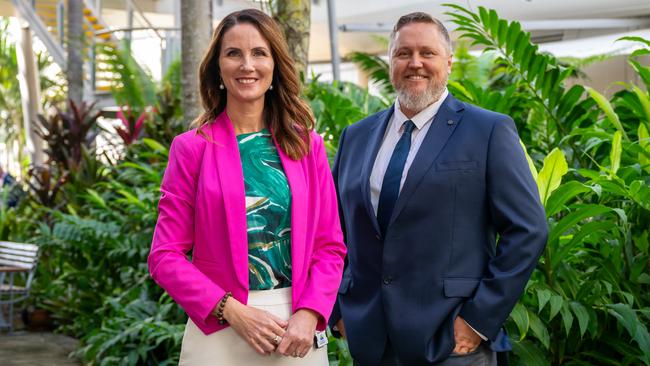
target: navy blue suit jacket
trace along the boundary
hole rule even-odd
[[[471,326],[489,339],[495,352],[506,350],[509,345],[502,330],[502,325],[518,300],[546,244],[547,227],[537,188],[519,141],[512,118],[461,102],[449,95],[441,106],[412,164],[395,206],[385,237],[381,236],[370,198],[369,177],[387,125],[393,112],[392,107],[349,126],[342,133],[333,171],[348,250],[347,264],[339,291],[338,306],[344,321],[352,357],[362,366],[378,365],[388,336],[397,355],[407,366],[429,365],[447,358],[454,348],[453,321],[459,313]]]
[[[8,173],[4,175],[4,176],[0,183],[0,198],[1,200],[4,196],[5,202],[0,202],[0,204],[4,203],[8,207],[13,207],[17,206],[19,200],[23,192],[22,189],[16,181],[14,177]]]

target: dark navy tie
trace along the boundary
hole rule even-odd
[[[403,125],[403,133],[395,147],[384,176],[378,203],[377,218],[382,235],[385,235],[387,227],[389,222],[396,202],[399,194],[400,185],[403,172],[411,144],[411,135],[416,125],[410,120],[406,120]]]

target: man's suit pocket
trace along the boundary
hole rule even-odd
[[[462,170],[478,170],[478,161],[442,161],[440,162],[436,162],[436,171]]]
[[[481,352],[482,351],[481,347],[483,346],[481,345],[479,345],[476,349],[470,352],[466,353],[458,353],[452,352],[450,355],[450,357],[470,357]]]
[[[443,281],[443,288],[445,297],[472,297],[474,293],[480,282],[480,279],[468,278],[444,278]]]
[[[475,366],[479,365],[488,366],[496,365],[495,358],[492,352],[486,344],[482,344],[475,350],[471,352],[463,354],[459,354],[453,353],[447,359],[441,363],[436,365],[443,366]]]

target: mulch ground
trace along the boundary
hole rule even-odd
[[[0,358],[2,366],[77,366],[81,364],[77,361],[67,356],[77,347],[77,340],[63,335],[43,332],[35,333],[22,331],[18,331],[10,335],[6,333],[0,333]]]

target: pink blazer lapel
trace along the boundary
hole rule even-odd
[[[228,232],[232,257],[237,278],[241,285],[248,289],[248,246],[244,179],[239,150],[233,127],[225,111],[219,115],[212,125],[213,137],[215,144],[214,148],[216,167],[222,189],[224,209],[226,213]]]
[[[305,265],[305,242],[307,221],[306,190],[306,185],[302,162],[294,160],[287,156],[275,141],[277,149],[291,192],[291,241],[292,263],[292,278],[296,279],[302,276]]]
[[[235,133],[230,120],[224,110],[212,125],[212,137],[215,142],[214,150],[218,174],[222,191],[233,263],[236,270],[236,276],[241,285],[248,289],[248,250],[247,227],[245,203],[245,188],[243,178],[243,172]],[[291,224],[292,278],[300,278],[306,265],[305,260],[305,240],[307,225],[306,185],[302,162],[293,160],[285,154],[281,148],[275,142],[292,195],[291,208]]]

